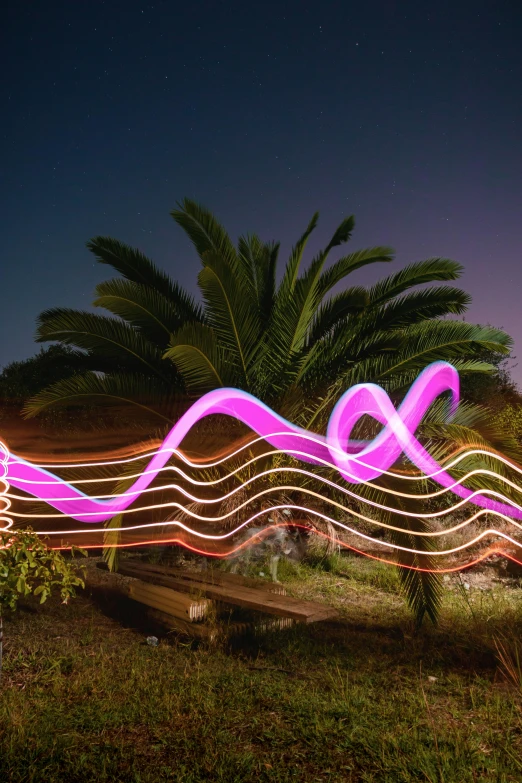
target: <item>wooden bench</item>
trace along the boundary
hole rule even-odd
[[[119,564],[118,572],[123,575],[168,588],[179,593],[187,593],[200,598],[206,598],[223,604],[227,604],[282,618],[287,618],[297,622],[310,623],[338,618],[337,610],[324,604],[293,598],[284,594],[284,588],[280,585],[265,581],[219,571],[194,571],[187,569],[161,566],[129,560],[125,560]]]

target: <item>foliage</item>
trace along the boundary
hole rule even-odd
[[[55,341],[83,352],[84,360],[81,374],[45,386],[25,405],[25,412],[30,417],[51,407],[82,405],[92,403],[129,405],[152,417],[155,423],[173,423],[179,411],[179,395],[183,390],[183,384],[178,371],[172,363],[164,361],[162,357],[169,343],[170,335],[187,322],[203,320],[202,310],[181,288],[139,251],[108,237],[96,237],[86,244],[99,263],[112,266],[122,277],[107,281],[97,286],[94,305],[109,310],[116,318],[64,308],[49,309],[39,316],[37,342]]]
[[[3,636],[2,619],[5,608],[14,612],[20,598],[31,595],[40,596],[40,603],[44,603],[56,589],[59,593],[63,603],[67,603],[70,597],[74,596],[76,587],[84,587],[84,582],[73,565],[66,560],[61,552],[50,549],[31,529],[21,531],[0,531],[0,677],[2,669],[2,650]],[[72,554],[79,552],[85,554],[82,550],[72,547]]]
[[[522,395],[511,377],[510,370],[510,363],[514,357],[504,356],[500,353],[486,350],[480,353],[480,358],[492,366],[492,373],[475,373],[464,376],[461,381],[461,395],[464,400],[478,404],[485,404],[494,411],[502,410],[506,404],[522,404]]]
[[[50,549],[36,533],[29,529],[15,532],[10,531],[0,533],[0,615],[5,608],[15,611],[19,598],[32,594],[40,597],[40,603],[44,603],[56,588],[65,604],[75,593],[75,588],[84,586],[83,579],[78,575],[76,567],[64,557],[60,551]],[[80,553],[85,554],[83,550],[72,547],[72,554]]]
[[[389,247],[375,247],[346,254],[327,267],[329,252],[350,240],[355,223],[352,215],[343,221],[324,248],[312,260],[307,269],[302,269],[303,252],[319,218],[316,213],[293,249],[278,286],[276,278],[279,244],[264,243],[255,235],[240,237],[236,249],[226,232],[210,212],[187,199],[172,214],[177,223],[188,233],[202,261],[198,281],[205,306],[205,324],[188,324],[173,334],[166,356],[175,363],[189,391],[196,395],[216,386],[237,386],[254,394],[304,426],[321,426],[335,401],[345,389],[359,382],[378,382],[392,392],[402,392],[426,365],[435,359],[451,361],[462,374],[493,371],[492,365],[476,358],[486,350],[498,355],[508,352],[512,340],[498,329],[467,324],[457,320],[443,321],[442,316],[459,315],[467,309],[471,298],[459,288],[438,285],[417,290],[423,284],[455,281],[463,268],[450,259],[434,258],[412,264],[369,287],[346,285],[352,273],[371,264],[392,262],[393,252]]]
[[[495,421],[498,425],[503,427],[514,437],[519,441],[522,441],[522,404],[506,404],[495,417]]]
[[[84,371],[89,359],[83,352],[77,351],[65,345],[57,344],[41,349],[36,355],[25,360],[11,363],[5,366],[0,374],[0,420],[13,416],[17,416],[24,403],[45,386],[51,385],[67,378],[72,378]],[[39,423],[44,429],[69,431],[79,428],[83,430],[94,427],[95,418],[99,418],[100,410],[94,411],[92,404],[79,410],[72,411],[65,408],[48,409],[39,418]]]
[[[327,266],[330,252],[348,242],[356,225],[353,216],[344,219],[327,244],[303,271],[303,253],[319,218],[317,212],[293,248],[277,285],[279,243],[262,241],[256,234],[240,236],[236,248],[213,214],[188,198],[171,214],[192,240],[201,261],[198,281],[203,300],[203,307],[140,251],[109,237],[96,237],[86,244],[99,263],[113,267],[121,276],[97,285],[94,305],[108,310],[115,318],[58,307],[44,312],[39,317],[37,341],[56,341],[84,355],[83,374],[42,387],[24,408],[29,417],[49,407],[96,400],[137,405],[163,421],[174,422],[173,402],[183,390],[194,396],[217,386],[239,386],[303,423],[320,425],[338,396],[349,386],[362,381],[378,382],[391,391],[403,391],[423,368],[434,359],[452,361],[462,374],[494,372],[492,364],[480,358],[486,350],[495,357],[508,353],[512,341],[502,330],[468,324],[457,320],[441,321],[443,316],[463,314],[471,300],[462,290],[446,284],[459,278],[463,267],[449,259],[435,258],[411,264],[370,287],[347,285],[351,274],[371,264],[392,262],[394,252],[388,247],[375,247],[351,252]],[[429,283],[445,283],[421,288]]]
[[[3,367],[0,377],[0,400],[16,402],[26,401],[30,397],[39,392],[42,388],[74,375],[85,368],[86,356],[64,345],[58,344],[39,349],[39,353],[34,356],[22,361],[13,362]]]

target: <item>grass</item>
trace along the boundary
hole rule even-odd
[[[6,623],[5,677],[0,695],[0,780],[15,783],[137,782],[178,781],[182,783],[264,781],[331,781],[463,783],[479,781],[514,782],[522,780],[522,690],[519,682],[522,620],[522,589],[502,583],[487,589],[463,589],[455,577],[448,583],[439,629],[426,628],[416,637],[393,572],[374,562],[345,556],[324,569],[286,563],[279,570],[290,594],[328,602],[340,608],[341,621],[291,629],[229,646],[198,646],[174,636],[162,637],[157,648],[145,644],[149,629],[98,586],[66,606],[50,602],[40,607],[30,603]]]

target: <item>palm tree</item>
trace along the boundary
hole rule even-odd
[[[236,386],[253,393],[282,411],[291,412],[309,426],[347,387],[362,381],[378,382],[393,393],[408,387],[421,370],[433,360],[450,360],[461,374],[492,371],[492,367],[480,358],[484,350],[507,354],[513,341],[500,330],[442,318],[448,315],[461,315],[472,301],[464,291],[448,285],[419,289],[422,284],[457,280],[463,269],[458,263],[440,257],[409,265],[371,287],[345,286],[350,273],[370,264],[393,261],[393,251],[387,247],[375,247],[350,253],[326,268],[329,251],[349,241],[355,225],[353,215],[345,219],[306,270],[300,274],[304,250],[318,219],[317,212],[292,250],[279,286],[276,277],[279,244],[264,243],[255,235],[239,238],[237,250],[212,214],[187,199],[171,214],[191,239],[203,265],[197,278],[205,306],[205,320],[188,322],[173,335],[166,356],[172,360],[183,377],[187,390],[197,395],[217,386]],[[336,294],[331,291],[342,284],[343,288]]]
[[[279,284],[276,277],[279,243],[263,243],[255,234],[239,238],[237,249],[213,214],[192,201],[186,200],[171,214],[191,239],[203,264],[197,277],[204,304],[200,305],[141,252],[111,238],[97,237],[86,244],[99,263],[113,267],[121,276],[97,285],[94,305],[105,309],[117,318],[64,308],[49,309],[39,316],[37,342],[55,341],[85,352],[87,372],[46,387],[26,404],[25,412],[30,418],[49,406],[77,404],[94,397],[137,405],[147,400],[154,414],[169,422],[168,407],[172,397],[183,391],[195,396],[218,386],[237,386],[261,397],[264,401],[288,413],[292,410],[305,425],[312,425],[322,410],[328,410],[341,392],[352,384],[368,380],[385,386],[390,393],[407,388],[421,370],[434,359],[451,361],[462,374],[491,372],[494,368],[481,358],[485,351],[507,355],[513,341],[502,330],[442,318],[464,313],[472,300],[463,290],[447,285],[418,288],[428,283],[455,281],[463,270],[455,261],[437,257],[410,265],[370,287],[345,285],[350,274],[366,265],[392,262],[394,252],[386,246],[354,251],[326,267],[329,251],[349,241],[354,227],[353,215],[342,221],[324,250],[301,272],[304,250],[319,217],[316,213],[293,248]]]
[[[277,270],[279,243],[265,243],[256,235],[241,236],[236,248],[224,228],[209,211],[186,198],[171,215],[190,238],[201,260],[198,282],[203,301],[202,307],[140,252],[110,238],[97,237],[87,244],[99,262],[113,267],[122,276],[98,285],[94,304],[109,311],[115,318],[67,309],[48,310],[39,317],[37,341],[57,341],[84,351],[91,371],[45,388],[25,405],[26,416],[33,416],[50,406],[77,404],[94,398],[137,405],[170,424],[180,392],[192,398],[219,386],[235,386],[251,392],[299,425],[320,431],[333,405],[345,389],[362,381],[378,383],[398,397],[429,362],[447,359],[463,374],[491,372],[495,369],[481,358],[485,351],[507,355],[513,341],[498,329],[443,318],[463,314],[471,301],[468,294],[446,283],[457,280],[463,269],[457,262],[440,257],[411,264],[369,287],[347,285],[351,273],[373,263],[391,263],[394,251],[387,247],[374,247],[349,253],[327,266],[329,253],[350,240],[354,227],[353,215],[342,221],[330,240],[303,271],[302,264],[306,244],[319,219],[316,213],[294,246],[278,283]],[[440,583],[435,575],[404,570],[403,583],[418,619],[426,612],[435,619]],[[421,569],[430,563],[427,540],[415,534],[421,529],[412,523],[411,534],[392,534],[396,542],[412,541],[427,554],[418,557]],[[468,431],[454,429],[444,441],[452,446],[471,437]]]

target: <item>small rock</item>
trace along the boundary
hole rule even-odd
[[[150,636],[146,638],[146,643],[150,646],[157,647],[159,643],[159,641],[157,637],[153,636]]]
[[[433,683],[434,683],[438,681],[438,679],[437,677],[428,675],[427,680]]]

